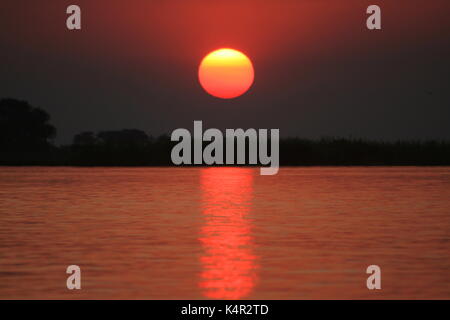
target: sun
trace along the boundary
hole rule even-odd
[[[254,80],[254,69],[251,61],[246,55],[239,51],[228,48],[224,48],[213,51],[204,57],[200,64],[198,73],[199,81],[204,90],[213,96],[224,99],[230,99],[238,97],[247,92],[252,85]]]

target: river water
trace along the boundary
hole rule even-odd
[[[9,299],[278,299],[450,299],[450,167],[342,167],[282,168],[276,176],[260,176],[258,168],[139,168],[1,167],[0,172],[0,298]],[[68,290],[66,286],[66,267],[77,264],[81,269],[81,290]],[[368,290],[366,285],[368,265],[378,265],[381,269],[381,290]]]

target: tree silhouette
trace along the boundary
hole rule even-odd
[[[56,133],[56,128],[49,123],[50,117],[48,113],[42,109],[31,106],[28,102],[14,99],[2,99],[0,102],[0,148],[4,151],[40,151],[46,149],[50,146],[51,139],[55,137]]]
[[[45,110],[31,106],[28,102],[14,99],[0,99],[0,165],[71,165],[96,166],[172,166],[171,151],[175,144],[168,135],[153,137],[141,130],[134,129],[94,132],[82,132],[74,136],[72,145],[55,147],[51,143],[56,133],[56,128],[49,123],[50,117]],[[343,165],[450,165],[450,141],[400,141],[392,142],[330,137],[317,140],[294,138],[285,138],[280,140],[280,162],[281,166]]]
[[[88,132],[82,132],[74,136],[73,141],[73,146],[80,147],[94,146],[98,144],[98,140],[94,132],[90,131],[86,131]]]
[[[134,129],[124,129],[119,131],[103,131],[98,133],[97,136],[101,144],[102,144],[108,147],[117,148],[142,148],[148,145],[149,139],[148,135],[144,132],[140,130]]]

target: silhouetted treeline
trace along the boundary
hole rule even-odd
[[[93,166],[163,166],[171,164],[170,152],[173,144],[170,140],[170,137],[164,135],[156,138],[149,136],[143,131],[134,129],[125,129],[118,131],[102,131],[96,134],[92,132],[84,132],[79,134],[74,137],[72,145],[61,147],[62,157],[68,165]]]
[[[141,130],[127,129],[117,131],[85,132],[76,135],[70,145],[55,147],[52,140],[56,134],[56,128],[49,123],[50,117],[44,110],[30,106],[27,102],[4,98],[0,103],[0,165],[59,165],[82,166],[169,166],[173,165],[170,157],[172,148],[176,143],[171,141],[168,135],[153,137]],[[427,165],[450,165],[450,141],[410,141],[384,142],[355,139],[329,138],[313,140],[294,138],[280,140],[280,163],[285,166],[312,165]]]
[[[341,138],[325,138],[318,140],[311,140],[295,138],[289,138],[280,140],[280,163],[285,166],[308,165],[416,165],[450,165],[450,141],[404,141],[388,142]]]
[[[44,164],[48,162],[56,151],[52,143],[52,139],[56,136],[56,128],[49,123],[50,117],[48,113],[42,109],[31,106],[28,102],[12,99],[1,99],[0,104],[0,164],[22,165],[31,164]]]

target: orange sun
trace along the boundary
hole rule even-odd
[[[200,65],[198,74],[200,83],[205,90],[210,94],[218,98],[229,99],[238,97],[245,93],[251,86],[254,80],[254,71],[252,63],[246,55],[239,51],[227,48],[223,48],[209,53],[202,61]]]

